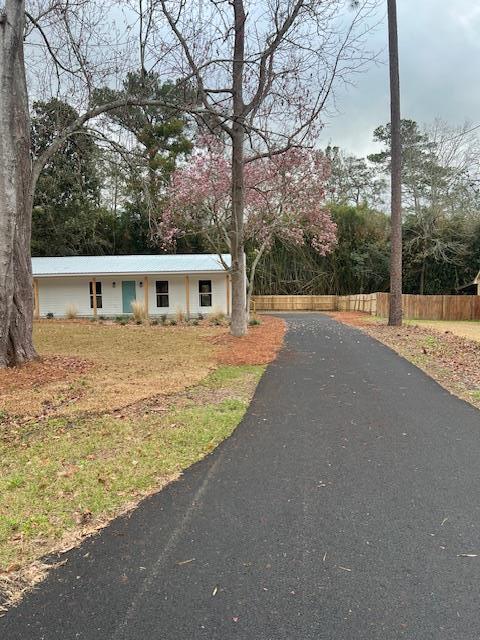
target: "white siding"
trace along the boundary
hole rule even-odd
[[[201,313],[206,315],[218,311],[227,314],[227,275],[223,273],[219,274],[189,275],[189,291],[190,313],[193,317]],[[180,311],[186,314],[187,306],[186,279],[184,275],[160,275],[157,274],[148,276],[149,282],[149,315],[174,315]],[[169,284],[169,308],[156,307],[156,280],[167,280]],[[200,307],[199,288],[199,280],[212,280],[212,307]]]
[[[69,305],[76,305],[79,316],[93,316],[93,311],[90,307],[89,286],[90,278],[72,276],[70,277],[38,277],[38,288],[40,315],[45,316],[49,313],[53,313],[55,317],[64,317]],[[173,316],[179,311],[186,313],[187,308],[185,275],[145,274],[148,279],[148,297],[149,315],[164,315]],[[189,275],[189,287],[190,313],[193,317],[199,313],[206,314],[220,312],[227,314],[227,273],[203,274]],[[136,300],[144,301],[144,277],[135,277],[120,274],[115,276],[97,276],[96,281],[102,283],[102,308],[98,310],[98,315],[111,316],[123,315],[122,302],[122,281],[136,281]],[[169,308],[156,308],[156,280],[167,280],[169,284]],[[212,280],[212,307],[200,307],[199,288],[199,280]]]
[[[89,280],[84,278],[38,278],[38,292],[40,315],[45,316],[49,313],[53,313],[55,317],[64,316],[69,305],[76,305],[79,315],[91,315],[89,296]]]
[[[169,275],[155,274],[149,276],[149,315],[164,315],[173,316],[178,312],[186,313],[186,299],[185,276],[177,275]],[[169,307],[156,307],[156,281],[168,281],[168,295]]]
[[[200,275],[190,276],[190,307],[192,315],[197,313],[207,314],[219,312],[227,313],[227,304],[226,297],[227,293],[226,280],[226,274],[216,275]],[[200,307],[199,280],[212,280],[212,307]]]

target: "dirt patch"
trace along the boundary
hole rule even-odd
[[[36,561],[25,567],[17,569],[13,564],[9,571],[0,571],[0,617],[4,615],[10,606],[14,606],[20,602],[24,594],[41,582],[45,578],[48,571],[53,565],[49,565],[41,561]]]
[[[240,400],[246,397],[251,397],[258,382],[255,372],[251,373],[244,372],[233,389],[228,385],[215,387],[211,387],[201,383],[176,394],[168,396],[160,394],[132,404],[113,411],[111,415],[118,419],[129,420],[133,418],[141,419],[152,415],[165,413],[173,409],[180,409],[198,405],[212,405],[219,404],[225,400]]]
[[[375,320],[367,314],[352,312],[340,312],[328,314],[336,319],[347,324],[358,327],[366,333],[388,346],[423,370],[448,390],[479,408],[480,408],[480,342],[455,335],[448,330],[443,330],[424,325],[406,324],[401,327],[390,327],[383,321]]]
[[[88,371],[94,366],[92,362],[78,357],[68,357],[52,355],[40,358],[21,367],[17,367],[5,369],[0,369],[0,399],[3,392],[21,389],[29,389],[39,387],[54,381],[62,380],[80,375]]]
[[[250,327],[247,335],[239,338],[229,335],[220,335],[213,340],[218,347],[217,359],[219,363],[230,365],[256,365],[267,364],[275,358],[283,342],[286,326],[283,319],[270,316],[262,316],[260,325]]]

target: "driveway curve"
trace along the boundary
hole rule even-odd
[[[268,367],[245,418],[232,436],[209,457],[189,469],[180,480],[144,502],[128,517],[119,519],[68,555],[68,563],[51,572],[45,582],[0,620],[0,637],[6,640],[231,640],[431,640],[471,640],[480,638],[480,412],[450,394],[409,363],[361,332],[318,314],[284,315],[288,323],[287,341],[277,360]]]

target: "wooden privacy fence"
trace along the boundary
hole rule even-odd
[[[337,296],[331,295],[291,295],[263,295],[252,297],[252,301],[256,310],[269,311],[330,311],[336,309],[336,300]]]
[[[336,296],[328,295],[322,296],[308,295],[290,296],[286,295],[258,296],[253,296],[254,308],[259,311],[359,311],[382,317],[388,317],[389,293],[374,293],[372,294],[359,294],[347,296]],[[402,300],[404,318],[411,319],[440,320],[480,320],[480,296],[470,295],[422,295],[403,294]]]
[[[480,320],[480,296],[470,295],[423,295],[403,294],[402,301],[403,314],[405,318],[432,320]],[[389,294],[384,293],[377,294],[377,315],[384,317],[388,317]]]
[[[371,294],[359,294],[347,296],[337,296],[337,305],[336,310],[343,311],[357,311],[369,313],[371,315],[376,315],[377,309],[377,296],[380,294],[375,293]]]

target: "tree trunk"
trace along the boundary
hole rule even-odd
[[[422,262],[420,274],[419,291],[419,295],[424,295],[425,282],[426,268],[426,263],[425,258]]]
[[[32,275],[30,254],[32,197],[32,168],[30,156],[30,129],[23,46],[25,5],[23,0],[6,0],[4,12],[0,16],[0,367],[22,364],[37,357],[32,340],[33,305]]]
[[[389,61],[390,73],[391,117],[391,246],[390,269],[390,284],[389,325],[398,326],[402,325],[402,222],[401,199],[401,133],[399,69],[396,0],[388,0]]]
[[[234,0],[235,26],[235,33],[232,75],[233,121],[232,130],[232,217],[230,235],[232,262],[231,276],[232,280],[232,302],[231,333],[235,336],[242,336],[247,333],[246,268],[244,249],[244,143],[245,135],[243,89],[243,78],[245,35],[245,14],[242,0]]]
[[[248,283],[247,294],[246,306],[247,314],[247,319],[249,316],[250,306],[253,293],[255,279],[256,269],[261,258],[266,248],[266,243],[263,243],[260,248],[257,252],[250,268]]]

